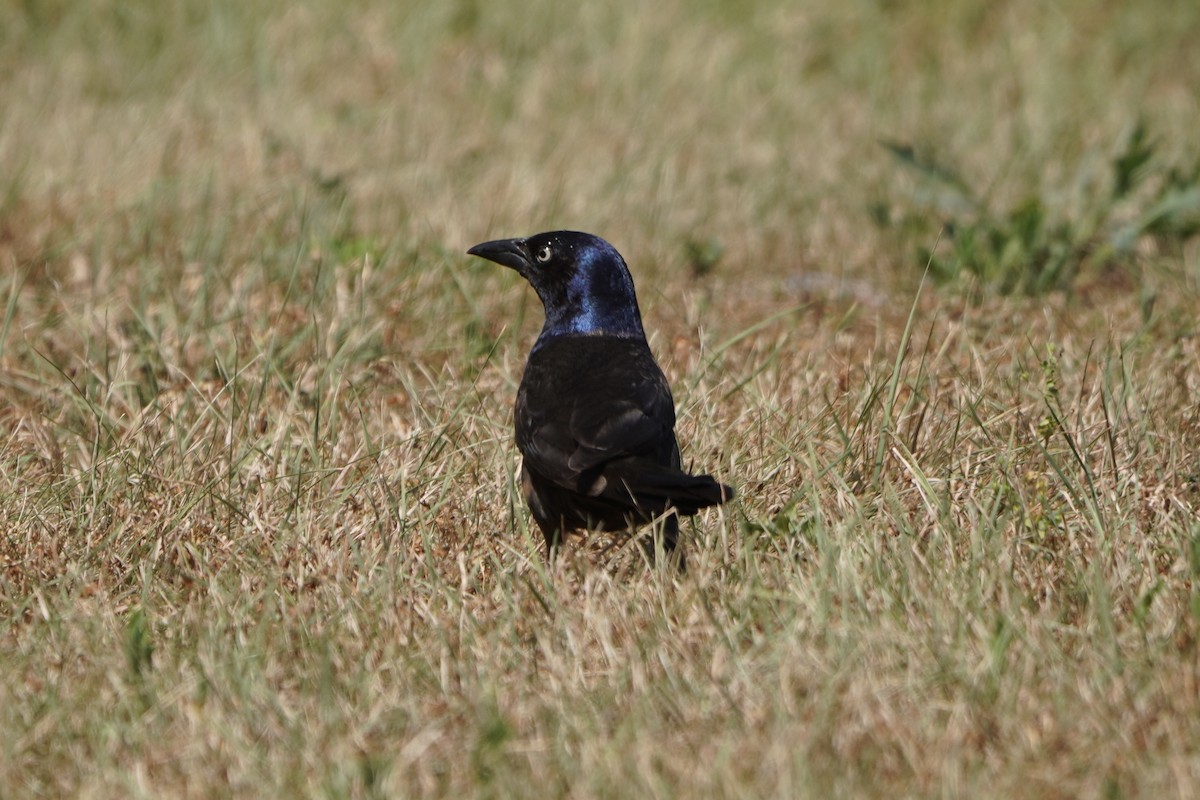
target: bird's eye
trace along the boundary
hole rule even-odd
[[[546,262],[551,258],[552,252],[550,246],[546,245],[541,248],[536,254],[537,261],[542,262]]]

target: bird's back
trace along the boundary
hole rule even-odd
[[[569,530],[581,527],[621,528],[633,523],[644,523],[672,507],[687,515],[731,497],[733,491],[707,476],[693,476],[680,471],[679,452],[674,432],[675,416],[672,394],[643,337],[567,336],[541,340],[531,354],[519,389],[515,411],[517,445],[523,455],[526,490],[539,525]]]

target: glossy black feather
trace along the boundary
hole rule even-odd
[[[606,241],[584,233],[556,232],[523,239],[489,242],[472,248],[470,252],[516,269],[534,286],[546,310],[546,323],[529,356],[515,404],[516,443],[523,457],[522,480],[526,499],[551,552],[566,532],[582,528],[610,530],[630,529],[663,516],[663,545],[670,551],[677,544],[678,514],[688,515],[731,498],[734,490],[706,475],[691,475],[680,470],[680,454],[674,431],[675,413],[671,391],[646,342],[631,279],[623,259]]]

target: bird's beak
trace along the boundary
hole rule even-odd
[[[511,239],[490,241],[475,245],[468,250],[468,254],[484,258],[515,270],[522,275],[527,275],[532,263],[531,256],[526,239],[517,238]]]

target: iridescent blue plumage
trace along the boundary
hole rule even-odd
[[[623,258],[612,246],[602,239],[586,234],[575,234],[572,249],[575,261],[575,270],[567,285],[565,298],[558,298],[553,290],[547,292],[552,301],[546,308],[547,318],[542,337],[567,334],[603,335],[645,338],[632,279]],[[558,234],[556,242],[560,248],[567,237]]]
[[[533,286],[545,308],[545,323],[538,344],[546,339],[566,335],[605,335],[626,338],[645,338],[633,283],[625,261],[607,241],[590,234],[568,231],[561,231],[520,239],[491,242],[472,248],[472,252],[515,269]]]

